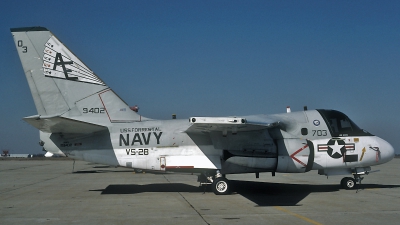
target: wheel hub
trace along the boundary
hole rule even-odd
[[[225,192],[227,188],[227,184],[225,182],[221,181],[219,181],[216,186],[217,190],[220,192]]]

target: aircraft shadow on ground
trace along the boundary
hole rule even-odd
[[[93,166],[91,169],[79,170],[72,172],[74,173],[78,173],[82,174],[89,173],[102,173],[113,172],[111,173],[120,172],[126,172],[135,173],[136,169],[132,169],[128,168],[121,169],[121,167],[103,166]],[[146,173],[159,175],[166,174],[165,172],[156,172],[144,170],[139,170],[143,172],[138,172],[139,174],[145,172]]]
[[[295,184],[269,183],[246,181],[230,180],[233,194],[237,194],[241,195],[259,206],[296,206],[302,200],[307,197],[310,193],[325,192],[335,192],[340,190],[339,185],[317,185]],[[89,190],[92,191],[99,191],[102,195],[113,194],[128,194],[149,193],[153,192],[158,193],[177,192],[175,193],[182,192],[193,193],[197,192],[200,194],[204,192],[211,193],[213,194],[209,185],[207,188],[188,185],[189,184],[177,183],[159,183],[157,184],[138,185],[132,184],[109,185],[107,188],[98,190]],[[364,189],[381,188],[399,188],[400,185],[385,185],[367,184],[360,187]]]
[[[75,171],[72,173],[77,174],[83,174],[100,173],[112,173],[125,172],[129,172],[131,173],[135,171],[132,170],[78,170],[80,171]]]
[[[113,172],[111,173],[120,172],[128,172],[132,173],[136,171],[133,169],[126,169],[121,170],[121,167],[114,167],[106,165],[101,165],[93,164],[98,166],[93,166],[93,167],[89,169],[73,171],[73,173],[78,174],[83,174],[100,173],[106,173]],[[92,163],[88,164],[89,165]]]
[[[340,185],[318,185],[298,184],[276,183],[270,183],[232,180],[231,183],[234,187],[234,191],[246,198],[255,203],[259,206],[296,206],[302,200],[312,193],[316,193],[323,192],[327,193],[330,192],[336,192],[341,189]],[[399,188],[400,185],[396,185],[362,184],[359,188],[361,190],[365,189],[394,188]],[[356,192],[356,190],[347,190],[349,191]]]

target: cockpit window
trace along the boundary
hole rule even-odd
[[[354,136],[372,136],[372,134],[368,133],[368,132],[361,129],[352,121],[344,114],[338,111],[334,110],[317,110],[322,116],[324,119],[330,130],[333,137]]]

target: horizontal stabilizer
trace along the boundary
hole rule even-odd
[[[247,121],[246,118],[226,117],[191,117],[190,120],[191,126],[185,131],[186,133],[205,132],[218,131],[223,132],[224,136],[229,131],[235,133],[245,131],[250,131],[266,129],[281,125],[279,121],[274,121],[274,120],[258,122],[259,121]]]
[[[87,134],[100,131],[107,130],[107,127],[89,123],[71,119],[59,116],[44,116],[37,115],[33,116],[22,118],[27,122],[36,128],[44,132],[51,133],[66,133],[83,134]]]

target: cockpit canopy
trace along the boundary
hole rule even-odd
[[[373,136],[373,135],[366,131],[360,128],[351,120],[343,113],[335,110],[326,110],[318,109],[317,111],[319,112],[325,121],[327,125],[330,130],[332,137],[356,136]]]

